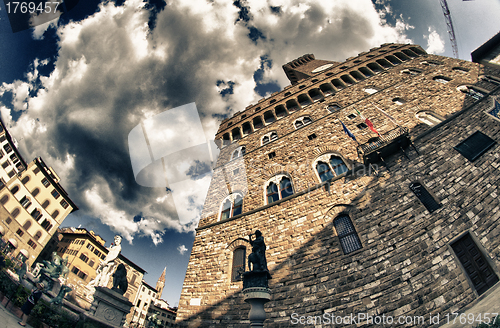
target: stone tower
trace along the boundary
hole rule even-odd
[[[163,271],[156,284],[157,295],[156,299],[161,299],[162,292],[165,285],[165,282],[166,266]]]
[[[498,281],[500,253],[500,201],[499,197],[500,137],[499,105],[494,102],[500,89],[500,73],[493,68],[461,60],[428,54],[419,45],[385,44],[339,63],[317,59],[312,55],[306,55],[282,66],[292,84],[223,121],[216,136],[221,150],[194,242],[178,309],[177,323],[194,327],[246,327],[249,307],[242,299],[241,271],[248,270],[246,259],[251,250],[247,236],[258,228],[265,238],[268,267],[273,278],[268,282],[273,295],[267,306],[266,327],[288,327],[294,324],[328,325],[351,315],[371,327],[384,317],[391,317],[395,326],[404,326],[397,319],[409,317],[419,327],[430,327],[430,317],[455,312],[472,303]]]

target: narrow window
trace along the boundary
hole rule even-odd
[[[41,210],[39,210],[35,208],[32,212],[31,215],[35,220],[38,220],[41,216],[42,215],[40,211]]]
[[[322,155],[316,165],[316,169],[321,182],[323,182],[333,178],[333,177],[338,176],[348,171],[347,167],[343,160],[339,157],[334,155]]]
[[[272,111],[268,111],[264,113],[264,120],[266,124],[270,124],[277,120],[276,119]]]
[[[45,200],[43,204],[42,203],[42,208],[46,209],[48,206],[50,202],[48,201],[50,200]]]
[[[439,117],[435,114],[433,112],[427,111],[421,111],[416,114],[416,117],[421,121],[426,124],[430,126],[433,126],[438,124],[442,122],[443,119]]]
[[[269,159],[271,159],[275,157],[276,157],[276,153],[274,152],[272,152],[268,154]]]
[[[32,192],[32,196],[37,196],[38,195],[40,190],[38,189],[40,188],[35,188]]]
[[[6,144],[5,146],[4,144],[4,148],[7,154],[11,152],[12,150],[12,146],[11,148],[10,144]]]
[[[20,236],[21,238],[24,234],[24,232],[19,228],[16,232],[16,234]]]
[[[253,125],[255,130],[257,130],[263,127],[264,126],[261,118],[259,117],[255,117],[253,120]]]
[[[343,250],[344,254],[348,254],[362,248],[360,240],[351,220],[349,216],[345,214],[342,214],[334,220],[334,226],[338,236],[341,246]]]
[[[52,194],[52,195],[55,199],[59,198],[60,195],[56,189],[54,189],[51,194]]]
[[[23,226],[23,229],[26,230],[28,230],[31,226],[31,221],[28,220],[28,222],[27,220]]]
[[[20,214],[20,210],[19,208],[15,208],[12,212],[11,214],[13,218],[15,218]]]
[[[244,135],[248,135],[252,133],[253,132],[250,122],[245,122],[245,124],[244,122],[242,126],[243,134]]]
[[[313,133],[314,134],[309,135],[308,138],[310,140],[312,140],[318,137]]]
[[[62,199],[60,203],[63,208],[66,209],[69,205],[66,200]]]
[[[280,181],[281,199],[282,197],[282,199],[293,194],[293,191],[290,179],[285,177]]]
[[[31,177],[27,176],[22,179],[22,183],[25,184],[31,179],[29,178]]]
[[[9,199],[8,195],[4,195],[0,200],[0,204],[5,205]]]
[[[33,171],[33,172],[35,175],[40,172],[40,170],[37,166]]]
[[[460,154],[472,162],[474,161],[483,154],[496,143],[493,139],[479,131],[477,131],[466,139],[454,147]]]
[[[243,279],[242,278],[241,274],[245,271],[245,267],[246,249],[243,247],[238,247],[240,248],[236,248],[233,252],[232,274],[232,282],[240,281]]]
[[[430,213],[431,213],[440,208],[441,206],[432,196],[422,184],[418,182],[414,182],[409,185],[410,188]]]
[[[331,104],[327,106],[327,110],[332,113],[340,110],[341,108],[342,107],[337,104]]]
[[[37,246],[35,242],[34,241],[30,239],[27,244],[31,247],[33,248],[31,249],[36,249],[36,245]]]
[[[310,105],[312,102],[308,96],[307,94],[302,94],[297,97],[299,98],[297,98],[300,105],[300,106],[304,108]]]
[[[52,218],[56,219],[59,214],[59,212],[60,211],[56,210],[52,213],[51,217],[52,215]]]
[[[230,217],[231,209],[231,205],[232,205],[230,200],[228,199],[224,202],[223,207],[221,213],[221,220],[224,220],[229,218]]]
[[[234,128],[232,131],[232,139],[233,141],[241,139],[241,137],[240,128],[238,127],[239,128]]]
[[[282,105],[278,105],[280,106],[276,106],[275,109],[276,116],[279,118],[287,116],[288,114],[284,106]]]
[[[11,189],[11,193],[14,194],[16,194],[19,190],[19,186],[15,185],[17,186],[15,186]]]
[[[34,237],[36,239],[34,240],[39,240],[40,239],[42,234],[40,233],[42,232],[38,231],[37,232]]]
[[[316,166],[317,171],[321,181],[323,182],[328,180],[334,177],[333,173],[332,173],[330,168],[328,164],[322,162],[318,162]]]
[[[432,79],[435,81],[445,84],[451,81],[453,79],[443,76],[436,76]]]
[[[278,189],[277,185],[273,182],[272,182],[268,185],[267,190],[267,198],[268,204],[279,200],[279,196]]]
[[[235,200],[234,203],[233,207],[233,211],[232,216],[234,216],[238,215],[242,213],[242,208],[243,198],[238,195]]]
[[[224,146],[226,146],[230,144],[231,142],[229,133],[225,133],[222,138],[223,147]],[[42,181],[43,183],[43,180]]]
[[[41,182],[42,182],[43,186],[47,188],[50,184],[50,183],[47,178],[43,178]]]

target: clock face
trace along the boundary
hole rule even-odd
[[[326,64],[316,68],[311,72],[313,73],[317,73],[327,69],[333,66],[333,65],[331,62],[330,64]]]

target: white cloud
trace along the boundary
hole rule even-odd
[[[181,255],[184,255],[188,250],[185,245],[179,245],[177,248],[177,249]]]
[[[70,22],[56,29],[59,40],[55,68],[49,76],[40,76],[37,66],[49,64],[44,57],[34,62],[24,80],[0,86],[0,93],[12,93],[12,103],[0,103],[1,118],[12,125],[11,131],[20,141],[20,149],[27,161],[39,155],[63,178],[61,183],[80,209],[77,213],[95,216],[132,243],[135,236],[149,236],[155,244],[161,243],[163,230],[170,228],[182,232],[195,230],[199,207],[190,206],[206,196],[199,190],[171,189],[194,202],[179,207],[164,188],[142,188],[134,182],[127,145],[127,134],[143,120],[171,108],[194,102],[203,115],[202,122],[207,139],[211,139],[217,130],[219,117],[240,111],[260,98],[255,91],[254,72],[260,68],[263,55],[272,61],[272,66],[264,69],[264,82],[277,81],[281,88],[289,84],[280,66],[306,53],[314,53],[316,58],[340,61],[386,42],[409,42],[404,32],[411,27],[401,19],[395,26],[386,25],[370,0],[344,1],[297,0],[247,1],[250,21],[238,21],[239,9],[230,1],[170,1],[165,9],[157,14],[155,30],[151,31],[147,28],[150,15],[142,0],[128,0],[120,7],[111,2],[102,2],[96,13],[79,22]],[[218,81],[233,82],[233,93],[222,98],[217,87]],[[255,27],[263,36],[252,41],[249,37],[249,26]],[[40,38],[53,21],[46,26],[36,27],[34,37]],[[23,111],[16,123],[12,121],[12,113]],[[280,8],[280,13],[272,12],[268,4]],[[194,221],[179,222],[179,214]],[[209,183],[201,178],[196,182],[205,187]],[[143,218],[138,223],[132,219],[140,213]]]
[[[424,39],[427,39],[427,46],[426,50],[428,53],[435,54],[439,54],[444,52],[445,50],[445,43],[444,41],[434,28],[430,27],[428,28],[429,34],[429,35],[425,36],[424,34]]]

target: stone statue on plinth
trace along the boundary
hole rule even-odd
[[[124,295],[128,287],[127,278],[127,272],[124,263],[118,264],[118,257],[121,251],[121,243],[122,239],[118,234],[114,238],[114,244],[108,249],[108,253],[103,261],[102,259],[96,271],[96,277],[86,286],[90,291],[86,298],[92,298],[92,304],[89,310],[83,315],[93,319],[114,327],[123,327],[126,317],[133,305]],[[113,288],[106,288],[111,277],[113,277],[112,284]]]
[[[252,235],[249,235],[249,242],[252,247],[252,253],[249,255],[248,260],[249,271],[243,273],[243,296],[245,301],[251,305],[251,309],[249,313],[249,318],[251,323],[251,327],[263,327],[263,323],[266,318],[266,313],[264,309],[264,304],[270,300],[270,290],[268,287],[268,280],[272,278],[267,267],[267,262],[265,253],[266,247],[262,233],[258,230],[255,231],[255,240],[252,240]]]
[[[116,266],[116,260],[119,255],[121,251],[121,244],[122,238],[117,234],[114,238],[114,245],[111,246],[104,260],[100,260],[100,264],[96,270],[96,278],[87,284],[90,287],[95,287],[99,286],[102,287],[106,287],[113,272]]]

